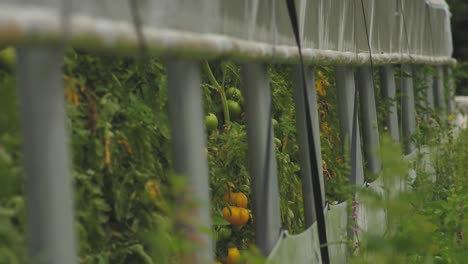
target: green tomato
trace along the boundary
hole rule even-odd
[[[218,234],[218,238],[222,240],[228,239],[232,234],[232,230],[231,229],[226,227],[222,227],[219,231]]]
[[[279,126],[279,124],[277,120],[276,119],[272,119],[272,124],[274,129],[277,130]]]
[[[15,65],[16,56],[15,51],[16,50],[12,47],[8,47],[0,51],[0,64],[9,69],[13,69]]]
[[[211,131],[217,129],[218,124],[218,120],[216,116],[212,113],[211,113],[205,117],[205,124],[208,131]]]
[[[234,87],[231,87],[226,90],[226,96],[227,98],[232,100],[239,101],[242,99],[242,94],[240,90]]]
[[[279,148],[282,144],[281,140],[275,137],[274,138],[274,143],[277,148]]]
[[[233,118],[237,118],[241,113],[241,109],[240,104],[232,100],[227,100],[228,107],[229,109],[229,113],[232,119]]]

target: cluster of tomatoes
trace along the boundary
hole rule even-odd
[[[231,238],[233,229],[238,230],[248,223],[252,218],[251,212],[247,209],[248,203],[248,199],[247,195],[241,192],[234,192],[234,186],[232,183],[228,183],[229,188],[227,193],[224,195],[223,199],[227,206],[222,209],[222,215],[224,219],[231,224],[232,227],[224,226],[217,230],[217,239],[225,242],[230,241],[227,250],[227,255],[222,258],[224,264],[231,264],[238,263],[240,256],[240,250],[232,243]],[[229,113],[229,118],[233,120],[237,119],[241,116],[242,110],[243,97],[241,91],[235,87],[231,87],[226,90],[224,95],[226,99],[223,104],[227,109]],[[205,124],[208,132],[217,131],[219,124],[217,116],[213,113],[210,113],[205,116]],[[216,263],[221,263],[220,261],[216,261]]]
[[[244,225],[249,221],[250,217],[250,213],[247,209],[248,199],[246,195],[240,192],[239,193],[228,191],[230,192],[224,195],[224,201],[230,204],[231,206],[222,208],[222,210],[224,219],[230,223],[235,226],[240,226]]]
[[[249,201],[247,195],[241,192],[233,192],[234,186],[232,183],[228,183],[229,188],[228,192],[224,194],[223,201],[229,205],[222,209],[222,214],[224,219],[231,224],[234,229],[238,229],[247,224],[249,220],[253,222],[253,218],[250,210],[247,209]],[[238,263],[240,255],[239,249],[231,244],[228,248],[227,253],[224,264],[231,264]],[[232,233],[231,228],[224,227],[219,230],[218,235],[220,239],[228,239]],[[217,261],[216,263],[222,263]]]
[[[240,90],[234,87],[231,87],[227,89],[225,94],[227,99],[226,102],[228,109],[230,118],[233,119],[238,118],[241,114],[242,111],[241,104],[243,101],[243,97]],[[217,129],[218,125],[218,120],[217,116],[213,113],[209,113],[205,118],[205,122],[207,130],[210,131]]]

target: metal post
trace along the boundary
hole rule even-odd
[[[338,108],[340,124],[340,135],[343,146],[347,145],[346,149],[351,150],[351,143],[352,127],[354,103],[355,91],[355,83],[354,72],[352,68],[344,66],[337,66],[335,69],[335,74],[337,89]],[[356,164],[351,164],[351,166],[356,168],[356,175],[351,175],[350,180],[351,184],[361,186],[364,182],[364,177],[362,161],[362,157],[359,128],[358,130],[356,151],[354,154],[356,157]]]
[[[371,67],[368,66],[358,67],[358,87],[360,95],[360,101],[362,126],[364,146],[364,152],[368,170],[372,173],[377,174],[381,169],[381,162],[377,151],[380,149],[380,142],[378,128],[376,107],[373,80],[373,73]]]
[[[300,73],[300,66],[296,65],[294,69],[294,74],[293,78],[294,82],[294,97],[296,109],[296,125],[298,137],[299,151],[301,170],[304,210],[305,216],[306,227],[311,226],[316,220],[313,189],[312,183],[311,158],[307,147],[308,143],[306,121],[304,95],[302,79]],[[325,195],[323,179],[322,162],[321,150],[319,133],[319,118],[317,108],[317,102],[315,86],[315,80],[314,69],[311,67],[305,67],[305,73],[306,83],[308,84],[309,96],[307,99],[311,113],[311,120],[314,136],[315,153],[317,158],[317,165],[319,169],[319,176],[322,195],[322,201],[325,201]]]
[[[385,65],[380,68],[381,90],[382,96],[384,99],[388,99],[393,101],[389,109],[389,113],[386,119],[386,124],[389,130],[390,134],[392,138],[395,142],[399,142],[400,140],[399,134],[398,117],[395,90],[396,90],[394,69],[393,65]]]
[[[54,264],[77,263],[76,243],[75,239],[74,210],[70,154],[64,100],[64,93],[61,68],[63,61],[63,53],[61,49],[56,47],[46,48],[18,48],[17,57],[17,76],[18,80],[23,140],[27,210],[29,230],[29,250],[31,258],[31,263],[49,263]]]
[[[402,100],[401,104],[402,110],[402,128],[403,140],[405,144],[405,154],[411,153],[415,148],[415,146],[411,139],[416,130],[416,125],[415,106],[413,84],[413,73],[411,65],[401,65],[402,75],[401,82],[402,96]]]
[[[434,110],[434,77],[430,74],[426,74],[425,79],[426,84],[427,88],[426,87],[427,105],[428,109],[430,109]],[[427,121],[430,117],[430,113],[428,113],[426,117],[426,119]]]
[[[277,174],[277,168],[273,138],[273,128],[271,124],[271,94],[266,65],[251,63],[246,63],[242,69],[242,74],[244,86],[245,102],[245,109],[247,126],[249,169],[253,184],[253,211],[255,220],[256,242],[263,255],[269,254],[280,235],[281,225],[280,207]],[[271,138],[267,137],[270,132]]]
[[[447,87],[448,91],[447,92],[448,96],[447,101],[447,110],[448,114],[453,114],[455,111],[455,103],[454,99],[455,93],[455,88],[453,75],[451,66],[446,66],[444,67],[445,71],[445,76],[447,83]]]
[[[207,229],[211,228],[208,166],[207,156],[205,152],[206,140],[202,102],[200,69],[198,62],[179,59],[172,59],[168,61],[167,68],[169,91],[169,114],[173,148],[173,161],[175,173],[186,177],[188,185],[190,189],[190,198],[197,203],[197,207],[192,211],[192,225],[198,229],[190,231],[192,237],[195,237],[197,244],[202,249],[196,251],[192,263],[213,263],[213,247],[210,235],[203,229]]]
[[[437,111],[441,114],[442,119],[445,119],[446,110],[445,95],[444,88],[443,71],[443,67],[441,66],[436,66],[436,74],[434,84],[434,93],[435,107]]]

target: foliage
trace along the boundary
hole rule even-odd
[[[133,59],[91,55],[84,52],[71,50],[66,53],[64,69],[64,90],[73,157],[73,177],[75,188],[76,228],[79,239],[80,263],[186,263],[199,248],[181,227],[192,228],[190,211],[196,204],[190,202],[190,190],[183,178],[172,173],[171,136],[167,113],[167,82],[163,62],[151,58],[143,64]],[[251,188],[252,179],[248,172],[247,138],[240,68],[238,64],[227,61],[202,62],[202,84],[204,113],[213,121],[207,130],[207,148],[211,197],[212,231],[216,246],[216,257],[220,260],[232,259],[239,248],[240,258],[254,264],[264,261],[255,248],[255,235],[252,202],[255,198]],[[26,263],[25,236],[26,223],[21,144],[16,101],[15,82],[12,68],[0,69],[1,112],[0,118],[0,242],[0,263]],[[271,83],[275,150],[277,162],[282,225],[291,233],[299,233],[305,229],[300,170],[293,96],[292,69],[288,66],[273,65],[268,68]],[[462,167],[450,168],[448,158],[460,158],[459,163],[464,164],[460,155],[462,144],[446,134],[447,145],[436,159],[436,166],[442,188],[438,189],[420,177],[415,185],[415,190],[420,190],[415,209],[406,200],[391,208],[397,208],[406,202],[403,212],[410,215],[405,220],[441,221],[447,225],[427,225],[428,230],[437,230],[439,241],[451,241],[446,235],[464,229],[464,220],[448,210],[466,199],[460,193],[465,191],[455,186],[464,185]],[[315,71],[323,165],[327,202],[334,203],[349,199],[351,191],[348,181],[349,159],[340,137],[336,85],[331,67],[317,67]],[[435,143],[448,124],[423,104],[417,104],[419,131],[414,139],[420,147],[425,142]],[[229,191],[245,194],[249,221],[240,225],[230,225],[223,217],[222,209],[230,203],[223,198]],[[413,243],[406,235],[413,235],[417,227],[396,225],[397,237],[382,244],[385,249]],[[377,99],[379,130],[385,132],[385,110],[392,101]],[[435,252],[447,260],[457,244],[451,243],[445,252],[440,242]],[[420,82],[415,86],[418,100],[423,97],[424,85]],[[407,247],[403,254],[414,257],[417,247]],[[399,154],[383,152],[384,157],[396,158]],[[232,103],[237,104],[242,111],[236,116]],[[431,122],[423,123],[425,116],[431,116]],[[392,168],[399,162],[390,159]],[[376,87],[376,94],[380,93],[380,87]],[[458,152],[451,152],[456,145]],[[449,178],[442,175],[458,175]]]
[[[430,155],[423,151],[417,155],[411,166],[415,171],[417,177],[413,182],[409,178],[405,179],[410,183],[411,189],[401,193],[385,203],[377,202],[378,206],[385,206],[388,217],[388,228],[384,237],[366,237],[367,241],[361,249],[358,255],[353,258],[353,263],[462,263],[466,260],[468,245],[464,236],[468,226],[466,218],[466,205],[468,197],[468,186],[466,171],[468,140],[468,129],[463,130],[456,136],[452,133],[453,129],[452,125],[438,117],[431,125],[434,132],[418,138],[424,138],[424,142],[431,150]],[[404,175],[405,162],[400,160],[397,148],[392,155],[392,148],[386,145],[383,159],[384,167],[384,174],[388,175],[390,180],[397,175]],[[422,149],[426,148],[421,145]]]
[[[75,186],[76,226],[79,237],[80,263],[151,263],[154,255],[162,263],[179,261],[194,248],[185,242],[176,224],[187,209],[177,207],[177,201],[184,187],[171,172],[171,142],[167,111],[167,83],[164,66],[158,60],[147,60],[144,65],[132,59],[123,59],[107,56],[94,56],[78,51],[68,51],[65,58],[64,75],[65,95],[73,154],[73,175]],[[237,246],[244,255],[258,255],[251,249],[255,242],[253,219],[241,227],[228,226],[221,213],[226,204],[222,198],[228,189],[228,182],[232,183],[235,192],[243,192],[252,202],[251,180],[247,167],[247,145],[244,112],[237,116],[231,116],[228,101],[235,101],[242,109],[243,99],[234,89],[242,90],[240,67],[232,62],[212,62],[204,64],[202,83],[204,110],[207,115],[211,113],[219,120],[216,128],[209,131],[207,141],[214,237],[217,241],[216,254],[219,259],[225,259],[229,247]],[[23,262],[24,248],[25,211],[22,186],[21,145],[12,68],[5,68],[1,73],[3,107],[0,115],[1,135],[0,169],[3,173],[0,203],[2,211],[0,218],[5,224],[0,232],[8,242],[0,248],[15,259],[8,262]],[[274,130],[283,225],[293,233],[301,232],[305,227],[296,137],[295,112],[290,79],[291,69],[285,66],[270,66],[273,107],[272,117],[278,122]],[[328,201],[343,200],[341,186],[346,179],[345,159],[338,147],[338,121],[335,109],[327,100],[334,99],[335,93],[330,92],[331,68],[318,70],[319,108],[324,134],[322,134],[324,169],[327,181]],[[228,228],[232,235],[221,236]],[[248,210],[252,209],[249,201]]]

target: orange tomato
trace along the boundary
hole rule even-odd
[[[239,208],[239,219],[240,225],[245,225],[248,221],[250,217],[250,215],[247,209],[241,208]]]
[[[246,224],[250,218],[250,214],[248,210],[244,208],[240,208],[235,206],[231,206],[230,208],[226,207],[222,208],[223,218],[230,223],[235,226],[241,226]]]
[[[155,181],[151,181],[151,180],[146,183],[145,187],[148,193],[154,198],[156,198],[160,191],[159,192],[159,187],[157,183]]]
[[[244,193],[240,192],[236,193],[237,192],[229,192],[223,196],[223,200],[231,205],[237,206],[243,208],[247,208],[248,202],[248,198]]]
[[[225,194],[223,197],[224,202],[231,204],[233,204],[234,198],[236,197],[236,193],[230,191],[230,192]]]
[[[230,208],[224,207],[222,211],[223,211],[223,215],[224,219],[230,223],[235,225],[239,220],[239,208],[231,206]]]
[[[235,198],[235,200],[234,205],[235,205],[242,208],[247,208],[248,200],[247,196],[243,193],[236,193]]]
[[[226,221],[230,221],[229,220],[231,217],[231,213],[229,208],[225,207],[222,209],[223,217]]]
[[[228,255],[226,259],[226,264],[233,264],[237,262],[240,256],[240,252],[239,252],[238,248],[234,247],[232,247],[228,249]]]

